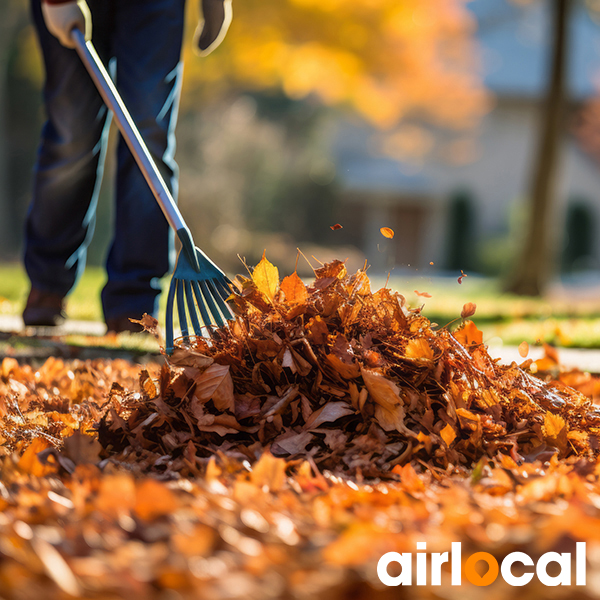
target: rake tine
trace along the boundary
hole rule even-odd
[[[202,336],[201,326],[198,319],[197,312],[191,285],[190,281],[186,280],[185,282],[185,294],[189,313],[193,328],[197,336]]]
[[[215,285],[215,287],[219,290],[219,294],[224,301],[231,296],[232,292],[230,288],[226,284],[226,282],[230,283],[228,279],[224,282],[220,279],[216,279],[212,281]]]
[[[217,286],[217,280],[208,280],[207,283],[212,292],[212,296],[216,301],[222,315],[227,320],[231,313],[229,308]]]
[[[173,276],[171,280],[167,301],[166,312],[166,351],[169,355],[173,352],[174,348],[173,319],[173,307],[176,284],[176,280]]]
[[[188,325],[185,308],[184,289],[184,285],[182,280],[178,280],[177,285],[177,307],[179,318],[181,332],[183,337],[186,342],[189,342],[189,332]]]
[[[203,298],[199,285],[197,281],[192,281],[191,283],[197,303],[201,313],[203,323],[206,328],[210,327],[212,321]]]
[[[206,281],[201,281],[200,285],[204,299],[205,299],[210,311],[217,326],[218,327],[222,327],[224,323],[222,315],[220,314],[213,298],[212,291],[208,286]]]

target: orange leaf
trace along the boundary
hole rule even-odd
[[[431,294],[430,294],[426,292],[420,292],[416,290],[414,290],[414,293],[418,296],[427,298],[431,298],[432,297]]]
[[[479,345],[483,344],[483,334],[475,325],[472,321],[466,321],[462,327],[453,333],[454,337],[464,346]]]
[[[281,289],[285,295],[285,299],[288,304],[300,304],[305,303],[308,297],[308,293],[305,285],[295,271],[292,275],[285,277],[281,284]]]
[[[338,230],[343,228],[343,226],[338,223],[329,227],[333,230]]]
[[[446,444],[450,446],[456,437],[456,433],[453,427],[449,423],[440,431],[440,435]]]
[[[266,259],[266,252],[265,252],[260,262],[254,269],[252,275],[252,279],[258,290],[264,294],[272,303],[279,288],[279,273],[277,267],[276,267]]]
[[[41,463],[37,454],[50,447],[49,442],[41,438],[35,438],[20,458],[18,464],[20,469],[25,472],[36,477],[42,477],[54,471],[54,467],[50,465],[45,465]]]
[[[522,358],[526,358],[529,352],[529,346],[527,342],[523,341],[518,347],[518,349],[519,353]]]
[[[393,230],[391,228],[387,227],[382,227],[380,230],[381,234],[385,237],[391,239],[393,238],[395,234]]]

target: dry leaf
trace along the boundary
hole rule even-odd
[[[461,317],[462,319],[466,319],[474,315],[476,311],[476,304],[471,302],[469,302],[464,305],[462,310],[461,313]]]
[[[252,280],[260,292],[265,295],[272,304],[279,288],[279,272],[277,268],[266,259],[266,252],[265,252],[260,262],[254,269],[252,273]]]
[[[522,358],[526,358],[529,352],[529,344],[525,341],[524,341],[520,343],[518,347],[518,351],[520,355]]]
[[[298,304],[304,304],[308,298],[308,292],[304,283],[295,271],[292,275],[285,277],[281,283],[281,289],[284,293],[286,302],[293,305]]]
[[[387,227],[382,227],[380,230],[381,234],[385,237],[391,239],[395,236],[394,232],[391,228]]]

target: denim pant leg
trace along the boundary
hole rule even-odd
[[[92,236],[95,222],[95,210],[100,183],[108,129],[108,112],[75,51],[64,48],[48,31],[44,23],[39,0],[32,0],[31,6],[33,17],[44,59],[46,74],[44,98],[48,119],[43,129],[34,172],[33,195],[26,222],[24,263],[33,287],[45,291],[64,295],[70,291],[85,266],[86,250]]]
[[[174,130],[177,116],[182,70],[180,57],[183,29],[185,0],[120,0],[117,4],[115,20],[114,53],[117,65],[117,85],[125,102],[166,182],[175,197],[177,193],[177,166],[174,160],[175,145]],[[138,317],[143,313],[156,314],[159,294],[159,279],[169,271],[173,262],[173,235],[155,199],[124,141],[119,139],[116,190],[115,235],[107,261],[108,281],[102,293],[102,300],[105,318]]]

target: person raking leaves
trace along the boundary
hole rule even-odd
[[[186,0],[38,0],[32,0],[32,14],[45,64],[44,102],[48,118],[42,131],[34,174],[33,195],[26,222],[24,264],[32,286],[22,317],[26,326],[55,326],[64,322],[67,297],[85,268],[87,248],[94,233],[95,216],[107,145],[110,115],[74,48],[71,32],[76,26],[93,40],[100,56],[110,66],[118,88],[173,195],[177,193],[177,165],[174,159],[176,123],[182,75],[181,51]],[[100,296],[108,332],[136,331],[138,327],[129,318],[139,319],[144,313],[156,315],[160,290],[159,279],[171,269],[173,261],[173,236],[165,219],[123,139],[118,140],[116,170],[114,232],[106,263],[107,282]],[[203,20],[198,27],[194,42],[200,55],[206,55],[220,44],[231,22],[231,0],[201,0]]]

